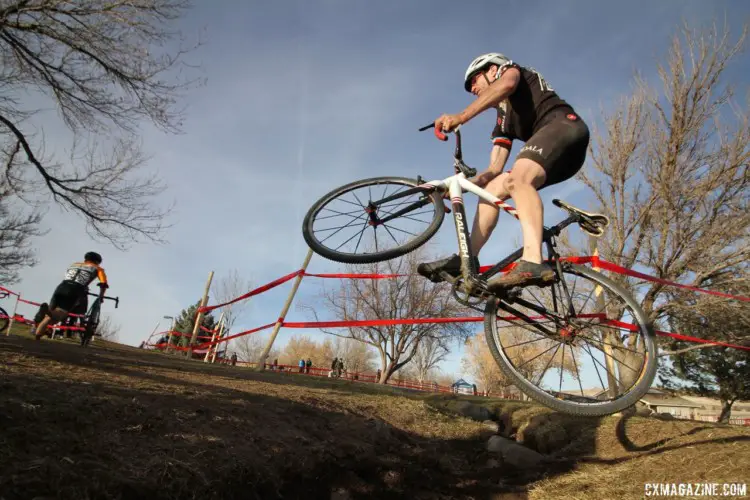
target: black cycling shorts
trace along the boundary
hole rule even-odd
[[[582,168],[586,155],[590,136],[588,127],[578,115],[571,109],[561,109],[551,113],[544,123],[523,146],[516,158],[528,158],[540,164],[546,173],[545,183],[538,189],[562,182],[574,176]]]
[[[50,309],[58,308],[70,313],[85,314],[87,307],[87,288],[77,283],[67,281],[63,281],[55,290],[49,304]]]

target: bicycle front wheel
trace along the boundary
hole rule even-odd
[[[0,308],[0,333],[4,333],[8,327],[10,318],[8,314],[4,309]]]
[[[89,345],[90,341],[93,336],[95,332],[95,328],[90,327],[86,326],[84,330],[80,332],[81,338],[81,345],[82,347],[86,347]]]
[[[444,218],[445,208],[440,194],[419,188],[416,180],[399,177],[379,177],[357,181],[331,191],[314,204],[306,215],[303,224],[303,235],[310,248],[320,255],[334,261],[356,264],[373,263],[392,259],[406,254],[421,246],[437,232]]]
[[[654,334],[641,308],[629,293],[616,283],[596,271],[566,263],[563,267],[563,278],[547,288],[526,287],[517,298],[502,301],[494,298],[488,301],[485,311],[485,335],[491,353],[508,381],[534,400],[560,412],[585,416],[604,416],[621,411],[635,404],[651,387],[657,368]]]

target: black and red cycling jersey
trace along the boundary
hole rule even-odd
[[[573,108],[565,101],[561,99],[541,74],[532,68],[527,68],[519,65],[509,60],[498,69],[498,79],[508,68],[516,68],[520,73],[520,79],[514,92],[497,106],[497,121],[492,133],[493,144],[509,147],[514,139],[527,141],[545,124],[545,120],[552,111],[564,109],[573,114]]]

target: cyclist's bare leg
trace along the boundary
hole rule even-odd
[[[58,322],[65,318],[69,312],[59,308],[55,308],[50,310],[48,314],[43,318],[41,322],[37,325],[35,338],[38,340],[46,334],[47,327],[51,321]]]
[[[479,199],[472,229],[470,235],[470,247],[473,255],[478,256],[480,251],[488,240],[497,224],[499,213],[498,207],[493,204],[481,199]],[[496,177],[484,187],[487,192],[503,200],[508,198],[509,194],[504,185],[510,173],[506,172]]]
[[[546,174],[541,165],[527,158],[516,159],[510,174],[504,180],[504,187],[514,202],[521,225],[523,238],[523,251],[522,260],[538,264],[542,263],[543,205],[537,189],[542,186],[546,178]]]

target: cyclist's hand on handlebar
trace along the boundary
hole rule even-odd
[[[444,114],[435,120],[435,126],[437,130],[444,132],[453,132],[456,128],[462,124],[462,121],[459,114],[454,114],[452,115]]]

